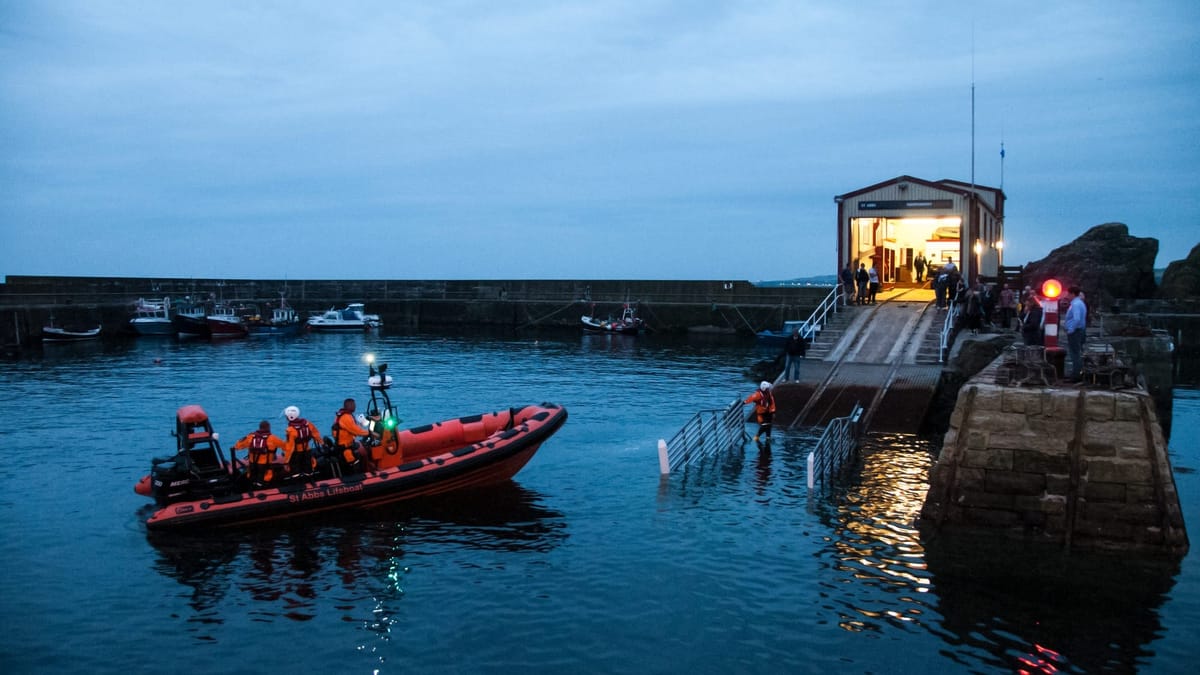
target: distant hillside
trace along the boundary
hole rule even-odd
[[[812,286],[823,287],[831,287],[837,285],[837,275],[824,275],[786,280],[766,281],[755,282],[755,285],[762,287],[808,287]]]

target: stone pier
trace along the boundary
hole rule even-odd
[[[990,531],[1012,537],[1058,544],[1068,549],[1123,551],[1183,557],[1189,546],[1166,445],[1151,396],[1140,388],[1114,389],[1056,384],[1025,386],[1007,383],[997,360],[966,383],[960,391],[940,455],[930,475],[930,487],[922,512],[921,531],[930,534],[941,531]]]

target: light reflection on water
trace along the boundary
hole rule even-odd
[[[280,667],[349,672],[507,672],[521,667],[551,672],[1010,672],[1020,669],[1074,672],[1181,670],[1189,663],[1200,598],[1192,556],[1179,565],[1082,559],[995,541],[923,540],[916,527],[935,450],[925,438],[876,434],[864,439],[861,463],[844,479],[813,495],[805,488],[805,458],[817,435],[813,429],[780,433],[771,448],[750,445],[691,466],[662,482],[657,475],[656,440],[672,434],[696,409],[720,407],[754,387],[742,374],[755,357],[751,349],[643,339],[353,335],[235,344],[144,342],[59,352],[0,370],[0,420],[29,420],[30,410],[55,421],[56,442],[88,461],[62,465],[51,482],[28,481],[18,462],[0,463],[0,527],[17,535],[0,540],[0,592],[8,627],[0,647],[7,671],[150,672],[187,663],[193,672],[227,672],[261,660],[263,642],[297,646],[274,653]],[[361,354],[369,349],[391,364],[403,417],[413,424],[520,403],[554,401],[568,407],[570,420],[512,482],[484,492],[213,535],[148,539],[139,521],[147,508],[130,487],[164,445],[175,406],[202,401],[227,438],[293,402],[324,422],[345,395],[362,394]],[[1171,445],[1186,520],[1196,521],[1199,451],[1192,437]],[[10,457],[33,457],[44,451],[43,437],[13,423],[0,426],[0,442]],[[1177,430],[1200,422],[1200,396],[1184,390],[1175,403]],[[170,649],[146,651],[146,635],[171,634]],[[87,561],[87,584],[78,583],[81,559]]]

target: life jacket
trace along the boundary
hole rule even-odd
[[[335,414],[335,418],[331,428],[332,434],[335,444],[341,444],[341,440],[340,433],[341,429],[339,421],[342,416],[349,413],[343,408],[339,408]]]
[[[269,462],[271,450],[269,446],[269,439],[272,434],[268,431],[260,430],[253,432],[249,449],[251,458],[254,463],[264,464]]]
[[[760,390],[758,393],[759,397],[755,404],[755,412],[759,414],[765,414],[771,412],[774,407],[773,393],[769,390]]]
[[[341,428],[339,421],[342,416],[350,413],[342,407],[336,412],[334,421],[332,425],[332,434],[335,445],[342,450],[342,456],[348,464],[353,464],[358,461],[354,453],[354,437],[352,436],[347,443],[342,443],[341,432]]]
[[[313,439],[310,424],[305,418],[298,418],[288,422],[288,426],[295,432],[295,441],[297,450],[306,449],[308,445]]]

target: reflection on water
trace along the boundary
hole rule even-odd
[[[313,618],[316,604],[325,594],[336,600],[339,590],[328,585],[328,579],[338,578],[342,592],[370,587],[380,605],[371,617],[352,617],[371,630],[387,630],[387,603],[400,600],[404,593],[405,557],[450,549],[546,553],[568,538],[563,514],[542,505],[540,495],[511,481],[496,486],[374,508],[366,512],[316,514],[302,521],[198,534],[150,533],[150,540],[160,555],[155,570],[191,589],[192,622],[203,624],[222,621],[212,611],[232,593],[243,593],[263,618],[274,615],[301,622]]]
[[[958,652],[943,652],[966,667],[1038,672],[1125,672],[1137,669],[1138,660],[1148,655],[1145,646],[1161,634],[1159,611],[1175,582],[1179,563],[1150,560],[1127,561],[1119,557],[1081,553],[1066,555],[1054,547],[1028,545],[993,537],[940,536],[924,542],[916,527],[934,457],[928,442],[909,436],[870,435],[864,442],[860,470],[843,482],[841,492],[830,502],[818,502],[814,507],[831,530],[824,552],[836,574],[825,583],[830,597],[838,599],[838,624],[848,631],[881,631],[900,627],[931,632],[950,645],[971,646]]]

